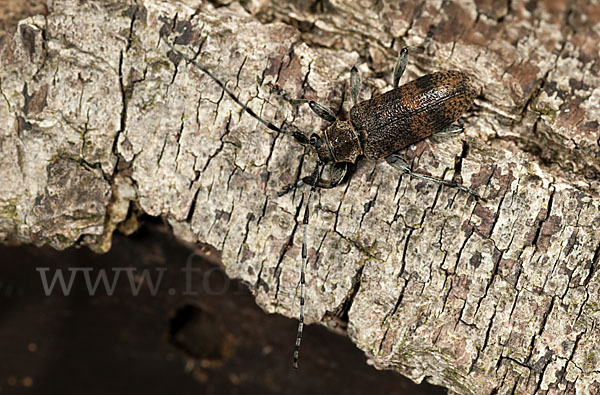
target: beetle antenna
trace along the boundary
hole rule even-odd
[[[305,276],[307,264],[307,238],[309,215],[309,210],[312,196],[316,189],[324,167],[319,160],[311,177],[314,181],[311,186],[307,200],[304,213],[303,222],[302,258],[300,285],[300,310],[299,321],[296,340],[293,356],[293,368],[298,369],[299,350],[302,338],[304,323],[305,295]]]
[[[250,108],[239,100],[239,98],[231,91],[227,88],[225,83],[224,83],[206,68],[195,60],[175,48],[174,45],[165,38],[164,42],[170,47],[173,52],[195,66],[212,79],[216,83],[217,83],[224,92],[245,111],[251,116],[273,131],[288,135],[296,139],[301,145],[307,145],[309,141],[305,135],[297,131],[291,131],[278,127],[271,122],[266,120],[258,115]]]

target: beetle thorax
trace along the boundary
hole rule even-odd
[[[349,121],[335,120],[324,132],[324,136],[335,162],[346,162],[355,163],[357,159],[362,153],[362,145],[357,132]]]

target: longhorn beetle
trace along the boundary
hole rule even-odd
[[[305,285],[305,275],[307,264],[307,233],[310,201],[317,188],[332,188],[338,186],[351,175],[355,163],[362,157],[373,161],[384,159],[393,167],[411,176],[458,189],[471,195],[476,199],[482,199],[477,193],[457,183],[414,172],[398,152],[417,142],[434,135],[454,135],[463,131],[462,126],[452,126],[472,104],[476,95],[475,89],[470,85],[468,77],[460,71],[443,71],[425,75],[399,87],[399,81],[406,68],[409,51],[422,51],[421,47],[404,47],[400,52],[393,71],[393,89],[369,100],[357,102],[361,87],[361,78],[355,65],[351,70],[350,89],[353,105],[349,113],[349,120],[339,119],[330,108],[311,100],[296,100],[307,104],[320,117],[330,123],[321,136],[315,133],[308,138],[300,132],[283,129],[264,119],[240,101],[226,85],[205,67],[176,49],[166,38],[165,43],[179,56],[195,66],[208,76],[246,112],[271,130],[293,137],[301,145],[310,147],[317,153],[317,163],[312,173],[283,188],[279,196],[305,184],[311,185],[306,203],[303,219],[302,259],[300,285],[300,309],[299,322],[293,358],[293,367],[298,369],[298,358],[304,323]],[[322,180],[323,169],[327,164],[333,167],[329,180]]]

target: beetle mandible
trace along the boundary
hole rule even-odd
[[[463,127],[453,125],[473,104],[476,93],[465,74],[459,71],[443,71],[425,75],[399,87],[399,81],[405,70],[409,52],[421,52],[423,47],[404,47],[400,52],[393,71],[393,89],[383,94],[361,102],[357,101],[361,88],[361,77],[355,65],[351,70],[350,88],[353,105],[349,112],[349,119],[339,119],[331,109],[314,101],[302,99],[295,101],[307,104],[319,117],[331,123],[320,135],[314,133],[308,138],[302,133],[281,128],[257,115],[253,110],[241,102],[226,85],[205,67],[176,49],[166,38],[165,43],[180,57],[193,64],[220,86],[244,111],[273,131],[291,136],[302,145],[311,147],[317,154],[317,163],[312,173],[283,188],[279,196],[305,184],[311,185],[306,203],[303,220],[302,262],[300,284],[300,309],[299,322],[293,358],[293,367],[298,368],[298,358],[304,323],[305,287],[305,275],[307,264],[307,249],[306,244],[310,202],[316,188],[332,188],[338,186],[351,175],[355,163],[363,157],[373,161],[384,159],[392,166],[412,176],[464,191],[477,199],[484,199],[475,192],[458,183],[433,177],[413,171],[405,160],[399,155],[400,151],[417,142],[436,135],[453,135],[463,132]],[[330,179],[322,179],[323,168],[327,165],[333,166]]]

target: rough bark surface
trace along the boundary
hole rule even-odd
[[[385,163],[362,162],[348,185],[318,193],[310,220],[307,321],[347,327],[349,336],[380,368],[395,369],[417,381],[427,379],[458,393],[592,393],[600,391],[600,315],[599,298],[600,220],[600,142],[598,132],[600,113],[600,7],[583,1],[477,2],[412,2],[331,0],[327,1],[250,1],[243,5],[187,1],[175,5],[154,0],[77,2],[56,0],[49,5],[49,15],[23,19],[13,37],[3,37],[0,49],[0,236],[3,240],[43,244],[64,248],[78,242],[100,251],[109,249],[111,233],[119,226],[125,231],[134,224],[137,211],[167,218],[179,238],[209,244],[220,250],[228,275],[248,282],[255,290],[257,303],[267,311],[297,317],[303,192],[277,197],[279,189],[307,172],[314,158],[287,137],[273,133],[242,112],[203,72],[174,55],[161,37],[161,31],[184,52],[212,70],[256,112],[278,124],[293,125],[308,134],[325,126],[306,108],[293,108],[272,89],[276,85],[293,97],[305,97],[340,108],[352,64],[358,64],[363,78],[362,100],[389,88],[394,60],[401,46],[426,44],[426,53],[412,57],[403,80],[440,69],[459,69],[470,75],[480,93],[473,109],[464,116],[465,133],[457,138],[419,143],[405,152],[416,170],[460,181],[489,199],[477,202],[465,194],[403,176]]]

